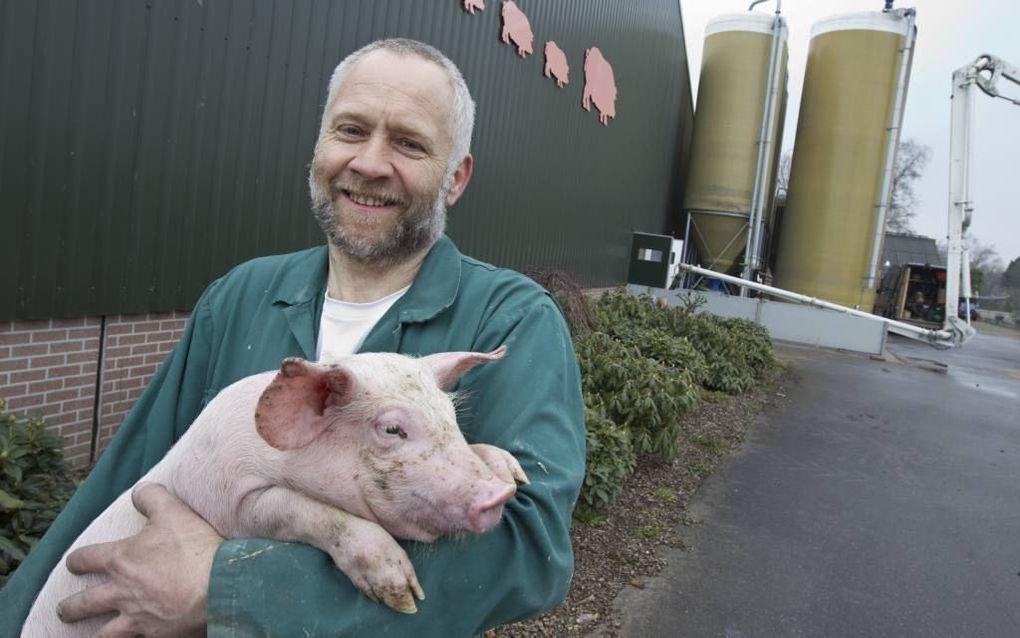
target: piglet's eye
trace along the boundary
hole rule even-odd
[[[387,425],[384,430],[386,434],[391,435],[398,436],[402,439],[407,439],[407,433],[398,425]]]

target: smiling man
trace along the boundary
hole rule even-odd
[[[85,526],[161,458],[215,393],[240,378],[277,367],[285,356],[329,359],[361,351],[389,351],[418,355],[447,351],[491,351],[506,344],[509,353],[501,363],[472,371],[461,380],[460,424],[468,441],[494,444],[513,452],[531,479],[507,505],[503,521],[486,536],[431,546],[405,543],[427,597],[415,615],[400,615],[360,595],[324,554],[307,546],[257,539],[225,539],[160,486],[136,491],[136,504],[151,522],[139,535],[113,544],[81,548],[66,559],[72,571],[105,574],[107,583],[62,601],[58,610],[66,623],[97,616],[110,619],[102,635],[331,635],[471,636],[489,627],[531,616],[562,601],[572,574],[569,521],[584,473],[584,425],[578,370],[569,335],[558,308],[546,292],[524,277],[463,256],[444,234],[446,209],[457,201],[471,180],[474,159],[469,154],[475,107],[458,68],[432,47],[410,40],[385,40],[369,45],[343,60],[332,75],[309,178],[313,211],[327,238],[327,246],[244,263],[212,284],[198,301],[182,340],[128,416],[111,446],[53,526],[0,594],[0,635],[15,635],[50,570]]]

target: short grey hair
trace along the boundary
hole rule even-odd
[[[445,71],[450,82],[453,93],[452,119],[450,123],[450,129],[452,136],[452,146],[449,169],[454,169],[470,152],[471,141],[475,115],[475,104],[461,72],[453,62],[437,49],[427,44],[414,40],[402,38],[392,38],[373,42],[352,53],[342,60],[333,71],[329,84],[327,98],[322,117],[322,127],[326,126],[329,108],[335,99],[340,87],[353,65],[368,54],[378,50],[384,50],[400,56],[415,56],[438,65]]]

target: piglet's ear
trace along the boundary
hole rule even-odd
[[[422,358],[421,361],[433,374],[439,387],[444,390],[450,389],[461,376],[477,365],[501,359],[506,354],[506,346],[502,346],[489,353],[463,352],[453,352],[433,354]]]
[[[262,394],[257,405],[255,417],[257,433],[271,446],[280,450],[294,450],[308,445],[324,431],[329,421],[321,417],[327,407],[346,404],[352,396],[354,383],[352,373],[341,366],[326,366],[314,364],[299,358],[288,358],[283,361],[280,371]]]

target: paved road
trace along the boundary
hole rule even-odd
[[[785,402],[765,412],[741,452],[722,464],[693,502],[692,513],[700,522],[688,537],[689,551],[672,551],[668,568],[642,590],[627,588],[616,602],[624,617],[623,636],[769,637],[774,636],[937,636],[996,637],[1020,636],[1020,337],[979,335],[961,351],[939,351],[902,339],[889,342],[898,363],[794,346],[779,349],[792,374]]]

